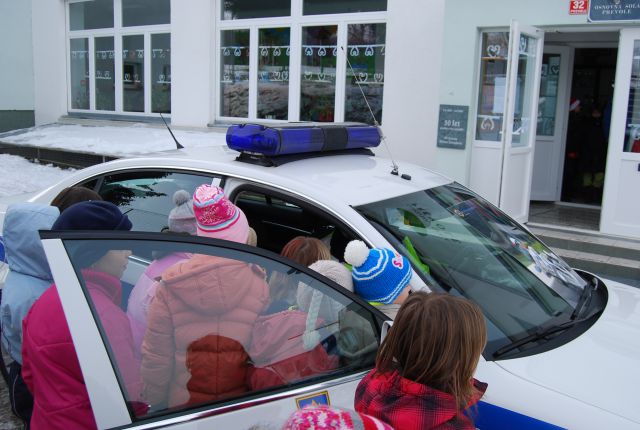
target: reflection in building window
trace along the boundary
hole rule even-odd
[[[258,118],[284,120],[288,119],[289,73],[290,49],[289,45],[290,33],[289,28],[273,28],[271,29],[261,29],[259,33],[259,42],[258,51],[259,55],[258,76],[258,98],[257,102]]]
[[[631,74],[627,115],[626,121],[625,134],[624,151],[629,152],[640,153],[640,94],[638,90],[640,87],[640,41],[636,40],[634,45]]]
[[[337,48],[337,26],[317,26],[315,27],[303,27],[302,32],[301,83],[300,120],[305,121],[330,122],[334,121],[336,70]]]
[[[332,14],[343,13],[371,12],[374,11],[385,11],[387,8],[387,0],[304,0],[303,7],[304,15]]]
[[[377,121],[381,123],[384,80],[384,69],[386,24],[349,24],[348,29],[348,41],[347,54],[351,67],[347,66],[346,76],[345,103],[345,121],[351,121],[373,123],[370,111],[366,103],[368,103]],[[366,101],[361,93],[360,87],[366,96]]]
[[[221,114],[224,116],[239,117],[248,117],[249,87],[249,30],[230,30],[222,32],[221,43],[221,99]]]
[[[270,17],[289,16],[291,12],[291,0],[248,1],[242,0],[225,0],[220,2],[221,6],[221,16],[223,20],[228,20],[254,18],[263,18]]]
[[[553,136],[555,127],[555,119],[557,102],[558,84],[560,68],[560,54],[544,54],[542,62],[540,91],[539,96],[539,103],[537,123],[537,135],[542,136]]]
[[[115,110],[115,90],[114,41],[114,37],[95,37],[95,78],[96,110],[100,110],[111,111]]]
[[[89,109],[90,96],[89,81],[89,63],[88,38],[82,38],[80,39],[70,39],[70,66],[71,100],[71,107],[74,109]]]
[[[492,32],[490,33],[483,33],[481,57],[480,82],[476,131],[476,140],[500,141],[505,102],[506,77],[509,40],[509,34],[505,32]]]
[[[123,110],[133,112],[144,112],[144,35],[134,35],[132,36],[123,36],[123,47],[122,52],[123,64]]]
[[[151,57],[152,101],[152,112],[171,113],[171,64],[170,33],[164,33],[162,34],[151,34]]]

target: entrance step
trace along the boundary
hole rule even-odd
[[[573,267],[605,276],[635,280],[640,280],[640,241],[634,240],[592,232],[585,232],[560,228],[534,226],[528,225],[529,229],[549,247]]]

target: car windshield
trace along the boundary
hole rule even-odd
[[[397,246],[402,249],[428,284],[435,282],[450,293],[459,294],[472,300],[482,308],[488,323],[489,340],[488,347],[498,347],[559,319],[568,319],[576,305],[586,282],[542,243],[497,208],[461,185],[451,184],[356,207],[359,212],[385,233],[391,233]]]

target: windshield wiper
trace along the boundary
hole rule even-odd
[[[532,334],[522,338],[498,349],[493,353],[493,357],[497,358],[505,354],[526,344],[544,339],[551,335],[564,331],[587,319],[571,319],[563,323],[552,326],[545,329],[539,330]]]
[[[570,319],[575,320],[579,315],[581,311],[590,301],[594,291],[597,289],[597,280],[595,277],[591,279],[591,282],[585,285],[574,310],[571,315]]]

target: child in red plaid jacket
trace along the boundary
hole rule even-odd
[[[375,367],[360,383],[356,391],[355,402],[356,411],[376,417],[397,429],[410,430],[443,429],[452,430],[474,430],[474,425],[465,410],[476,403],[486,390],[487,385],[472,378],[486,342],[486,329],[483,315],[478,306],[465,299],[444,294],[416,292],[410,295],[400,309],[392,327],[379,350]]]

